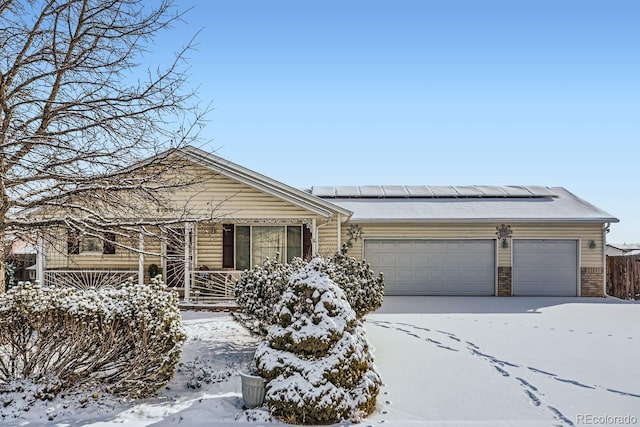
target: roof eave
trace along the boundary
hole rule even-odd
[[[618,223],[620,219],[614,218],[356,218],[351,218],[351,222],[368,223],[492,223],[499,222],[522,223],[592,223],[596,224],[613,223]]]

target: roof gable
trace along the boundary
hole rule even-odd
[[[214,172],[285,201],[326,218],[331,218],[335,213],[343,215],[347,218],[353,213],[347,209],[324,200],[316,196],[289,186],[285,184],[232,162],[191,146],[186,146],[175,151],[182,157]]]

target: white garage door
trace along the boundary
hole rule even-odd
[[[577,296],[577,240],[525,240],[513,239],[513,295],[520,296]]]
[[[366,239],[364,243],[364,256],[374,271],[385,273],[385,295],[495,295],[495,244],[493,240],[382,240]]]

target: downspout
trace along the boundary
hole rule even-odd
[[[338,212],[337,217],[337,251],[341,251],[340,250],[342,246],[341,239],[341,216]]]
[[[602,238],[602,248],[603,282],[603,294],[606,298],[607,294],[607,274],[606,251],[606,235],[609,231],[610,223],[606,223],[603,225]]]

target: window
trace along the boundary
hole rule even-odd
[[[76,254],[116,254],[116,237],[115,233],[109,232],[105,232],[102,239],[94,236],[81,236],[77,230],[69,229],[67,233],[67,253],[71,255]]]
[[[303,233],[302,226],[241,226],[229,224],[223,224],[223,247],[223,264],[224,268],[234,268],[238,270],[248,269],[255,265],[261,265],[266,257],[273,258],[277,257],[284,262],[290,262],[293,258],[302,256],[303,244]],[[234,251],[229,250],[232,243]]]

